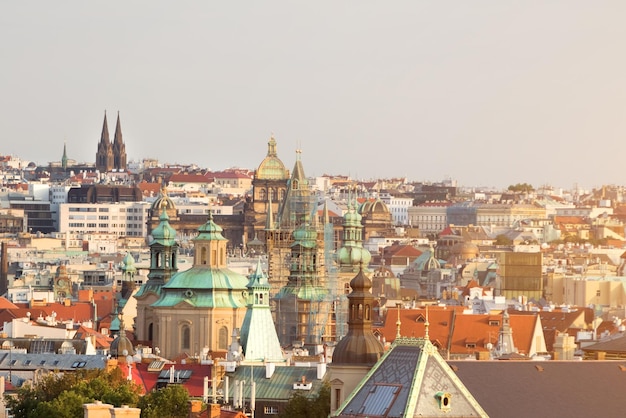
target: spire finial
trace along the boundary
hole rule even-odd
[[[397,329],[396,338],[400,338],[401,336],[400,328],[401,324],[400,317],[400,313],[401,303],[398,303],[396,304],[397,308],[397,316],[396,327]]]
[[[425,334],[424,338],[428,340],[429,340],[429,318],[428,309],[428,305],[426,305],[426,319],[424,325],[425,330]]]

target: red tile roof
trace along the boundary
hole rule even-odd
[[[205,376],[211,379],[212,373],[212,365],[189,364],[175,364],[174,366],[176,371],[180,371],[187,370],[191,371],[191,377],[181,384],[187,389],[190,396],[195,397],[202,397],[204,394],[204,380]],[[145,363],[134,363],[133,379],[144,388],[146,394],[156,387],[160,371],[148,371],[149,364]],[[167,370],[172,366],[167,364],[161,370]],[[123,365],[123,371],[127,366]],[[135,377],[135,370],[137,374]]]

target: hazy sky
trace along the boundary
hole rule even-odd
[[[266,154],[268,137],[274,132],[280,157],[291,170],[299,147],[306,175],[348,174],[355,178],[406,176],[411,180],[438,181],[450,176],[464,186],[505,186],[520,182],[561,187],[626,184],[623,167],[626,146],[626,1],[531,1],[270,1],[40,1],[2,1],[0,8],[0,152],[43,163],[60,160],[65,140],[70,158],[93,163],[106,109],[112,136],[119,110],[129,159],[156,158],[161,162],[195,163],[216,170],[234,166],[256,168]]]

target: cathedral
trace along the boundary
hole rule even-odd
[[[109,172],[113,170],[121,171],[125,171],[127,167],[127,158],[125,146],[123,141],[119,113],[118,113],[113,143],[110,141],[108,127],[107,117],[105,112],[103,125],[100,142],[98,144],[98,149],[96,155],[96,169],[101,172]]]

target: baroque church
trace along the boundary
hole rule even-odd
[[[227,268],[227,241],[222,234],[222,228],[216,225],[211,213],[207,222],[198,229],[198,235],[193,239],[194,251],[193,265],[189,270],[177,272],[177,244],[175,240],[176,232],[169,224],[169,218],[164,207],[159,226],[152,231],[150,244],[151,262],[149,279],[136,294],[138,309],[138,339],[147,341],[154,347],[158,347],[162,356],[172,358],[185,354],[196,355],[206,348],[213,352],[227,350],[233,330],[241,328],[245,316],[248,299],[248,278]]]

